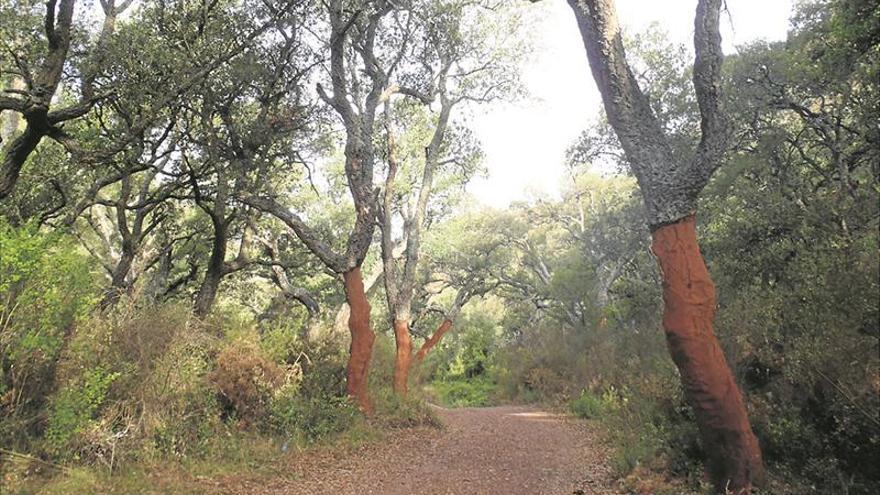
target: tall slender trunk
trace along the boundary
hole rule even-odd
[[[443,337],[453,326],[453,322],[448,319],[444,319],[442,323],[430,338],[424,342],[414,358],[420,363],[424,359],[429,351],[440,342]]]
[[[396,345],[396,355],[393,379],[393,388],[396,393],[400,395],[406,395],[408,391],[408,387],[409,371],[412,360],[412,341],[409,329],[409,322],[406,320],[395,319],[393,323]]]
[[[152,274],[146,287],[144,296],[146,300],[152,303],[157,303],[169,285],[169,281],[173,260],[173,253],[170,246],[160,260],[156,269]]]
[[[654,230],[652,248],[662,271],[664,307],[663,324],[670,353],[679,370],[688,401],[695,412],[704,448],[709,456],[708,469],[719,493],[750,494],[752,482],[761,483],[765,476],[757,439],[751,429],[743,399],[713,330],[713,321],[715,310],[715,288],[700,252],[696,236],[695,217],[691,215],[675,223],[664,225]]]
[[[351,336],[350,354],[347,369],[347,392],[364,412],[371,412],[373,408],[369,398],[368,383],[368,373],[375,335],[370,326],[370,314],[371,308],[365,292],[360,267],[356,267],[343,274],[347,302],[350,308],[348,325]]]

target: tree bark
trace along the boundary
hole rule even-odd
[[[214,219],[214,236],[211,253],[202,284],[196,298],[194,311],[197,316],[202,317],[206,316],[211,310],[216,299],[216,295],[220,284],[225,274],[225,260],[227,248],[227,228],[222,219],[218,221]]]
[[[687,161],[673,153],[668,137],[654,114],[627,61],[614,0],[568,0],[576,18],[594,79],[602,96],[606,113],[637,179],[645,204],[648,222],[653,234],[653,248],[662,269],[665,307],[663,320],[670,352],[679,369],[688,399],[694,409],[704,446],[709,456],[708,470],[719,493],[749,493],[753,484],[765,481],[759,446],[750,427],[742,398],[712,329],[715,300],[714,287],[697,246],[694,216],[699,194],[722,161],[727,148],[728,130],[722,107],[720,73],[723,60],[719,22],[722,0],[697,0],[694,27],[694,50],[693,83],[700,114],[701,137],[691,160]]]
[[[351,337],[350,353],[347,369],[347,391],[361,410],[367,413],[372,412],[372,405],[369,398],[368,381],[368,373],[375,335],[370,326],[370,304],[366,296],[360,267],[356,267],[343,274],[347,302],[350,308],[348,324]]]
[[[405,320],[394,320],[394,329],[396,345],[396,356],[393,380],[393,388],[396,393],[403,396],[407,395],[408,389],[409,370],[412,360],[412,341],[409,330],[409,322]]]
[[[13,140],[5,151],[5,155],[0,170],[0,200],[4,199],[10,194],[18,180],[22,168],[27,159],[41,141],[45,133],[36,129],[29,123],[27,128],[17,137]]]
[[[765,476],[758,442],[751,429],[743,399],[713,330],[713,321],[715,310],[715,288],[700,252],[696,237],[695,218],[692,214],[678,222],[662,226],[654,230],[652,248],[662,271],[664,307],[663,324],[670,353],[680,372],[688,401],[695,412],[704,448],[708,455],[708,469],[719,493],[750,493],[752,482],[761,483]]]
[[[430,338],[426,340],[417,353],[415,357],[416,361],[419,362],[423,361],[429,351],[436,346],[447,332],[452,329],[453,323],[450,319],[445,319]]]
[[[115,305],[119,300],[122,294],[127,288],[126,280],[133,264],[135,256],[135,250],[134,246],[126,245],[128,243],[123,243],[123,251],[111,277],[111,283],[100,303],[99,307],[103,310],[105,310]]]

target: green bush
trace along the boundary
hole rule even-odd
[[[277,363],[287,363],[292,364],[302,359],[302,354],[305,350],[303,345],[299,339],[297,330],[305,322],[284,320],[268,328],[262,329],[260,337],[259,346],[267,358]]]
[[[585,389],[582,394],[570,402],[568,407],[572,414],[580,418],[589,419],[594,419],[599,417],[606,413],[615,412],[621,407],[621,405],[626,403],[626,398],[616,391],[614,387],[610,387],[605,392],[600,395]]]
[[[403,397],[395,393],[388,385],[372,391],[375,405],[375,418],[385,426],[395,428],[421,426],[437,426],[441,424],[431,408],[418,391],[411,390],[407,396]]]
[[[269,424],[271,431],[277,435],[299,441],[315,442],[350,429],[361,416],[358,410],[347,397],[331,396],[317,396],[305,397],[292,393],[285,393],[276,397],[270,405]]]
[[[603,413],[605,406],[601,397],[596,395],[589,391],[585,390],[581,395],[570,403],[570,410],[575,416],[586,419],[594,419],[598,417]]]
[[[107,394],[111,384],[120,377],[120,372],[109,372],[99,367],[94,369],[88,370],[77,380],[68,384],[58,395],[55,400],[48,421],[48,428],[45,436],[51,451],[57,454],[70,453],[70,442],[85,430],[96,417],[96,414],[107,399]]]
[[[483,377],[467,380],[438,381],[432,383],[426,391],[445,407],[485,407],[493,404],[495,395],[495,384],[488,378]]]
[[[35,226],[11,227],[0,217],[0,326],[0,445],[24,447],[30,439],[40,434],[44,424],[45,415],[38,413],[44,410],[55,383],[55,367],[64,347],[78,322],[82,320],[96,301],[94,281],[85,258],[70,246],[76,245],[62,235],[42,233]]]

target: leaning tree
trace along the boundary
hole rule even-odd
[[[676,152],[628,64],[613,0],[567,0],[574,12],[594,78],[601,94],[608,119],[617,136],[641,190],[653,239],[652,248],[662,271],[664,310],[663,324],[670,353],[679,370],[688,400],[694,411],[708,460],[709,471],[717,490],[722,492],[749,493],[753,484],[763,481],[764,472],[760,448],[749,422],[743,398],[714,333],[715,289],[697,244],[695,215],[698,196],[722,161],[728,146],[728,125],[722,106],[720,77],[723,58],[719,22],[722,0],[698,0],[695,17],[693,82],[701,119],[700,124],[701,136],[696,149],[684,155]]]

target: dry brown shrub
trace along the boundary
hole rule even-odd
[[[209,374],[209,379],[216,390],[227,415],[238,419],[240,428],[245,428],[265,416],[274,391],[285,384],[285,372],[281,367],[265,358],[257,347],[247,343],[236,343],[225,348],[218,356],[216,369]]]

